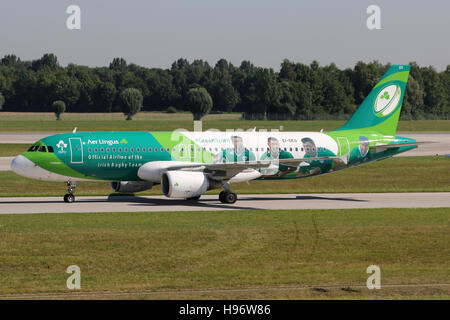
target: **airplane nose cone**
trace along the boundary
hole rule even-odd
[[[20,175],[25,177],[29,176],[29,173],[32,172],[35,167],[35,164],[22,155],[18,155],[12,160],[11,165],[11,169],[16,173]]]

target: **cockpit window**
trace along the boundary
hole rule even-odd
[[[28,150],[28,152],[32,152],[36,151],[39,147],[40,146],[31,146]]]
[[[45,146],[40,146],[42,147],[39,147],[38,151],[41,152],[47,152],[47,150]]]
[[[47,146],[48,152],[53,153],[54,153],[54,150],[52,146]]]

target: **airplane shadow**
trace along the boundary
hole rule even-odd
[[[227,204],[217,203],[219,199],[202,199],[198,201],[189,200],[181,199],[170,199],[146,197],[132,196],[109,196],[107,202],[130,202],[130,205],[141,206],[147,205],[160,206],[178,206],[182,207],[184,206],[204,208],[242,209],[255,210],[261,210],[261,208],[238,206]],[[212,204],[207,202],[217,202]]]

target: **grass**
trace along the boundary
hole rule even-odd
[[[276,211],[134,213],[93,213],[14,215],[0,215],[0,294],[5,295],[25,293],[70,293],[66,286],[66,267],[75,264],[81,268],[81,292],[131,292],[127,297],[140,298],[243,298],[436,298],[450,298],[450,286],[400,287],[388,287],[394,284],[440,284],[450,282],[450,246],[450,210],[446,208],[429,209],[306,210]],[[370,291],[364,288],[367,279],[366,268],[373,264],[380,266],[382,289]],[[213,288],[239,289],[254,288],[240,291],[217,291]],[[199,289],[212,288],[209,292],[179,290]],[[303,286],[311,286],[317,289],[307,289]]]
[[[249,186],[245,183],[232,184],[232,189],[237,193],[257,194],[262,193],[314,193],[371,192],[450,192],[450,160],[442,156],[437,157],[411,157],[391,158],[386,160],[374,162],[366,165],[316,177],[286,181],[251,181]],[[62,196],[66,190],[65,184],[60,182],[49,182],[24,178],[10,171],[0,172],[0,197],[31,196]],[[109,195],[112,191],[108,184],[103,182],[79,182],[74,194],[79,195]],[[158,186],[151,190],[139,193],[143,195],[162,195],[159,185]],[[217,194],[220,190],[214,190],[207,193]]]
[[[8,157],[15,156],[24,152],[28,149],[31,144],[8,144],[4,143],[6,144],[0,144],[0,157]]]
[[[75,126],[80,131],[169,131],[181,128],[193,130],[192,114],[188,113],[182,113],[170,114],[158,112],[142,112],[135,116],[132,121],[125,121],[123,114],[118,113],[104,114],[95,113],[91,114],[85,113],[64,114],[61,121],[56,121],[53,113],[15,113],[1,112],[0,117],[0,132],[71,132]],[[241,113],[231,113],[229,114],[212,114],[203,118],[203,130],[214,128],[221,130],[241,128],[245,130],[253,128],[262,129],[279,129],[280,125],[284,126],[284,131],[318,131],[322,129],[329,131],[336,129],[343,125],[346,121],[254,121],[240,120]],[[418,121],[399,121],[398,131],[450,131],[450,120],[422,120]]]

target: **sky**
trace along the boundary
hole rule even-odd
[[[15,54],[23,60],[37,59],[45,53],[55,53],[63,66],[72,63],[91,66],[108,66],[114,57],[124,57],[128,62],[148,67],[169,68],[177,58],[202,59],[213,65],[223,57],[238,66],[243,60],[249,60],[256,65],[278,69],[283,59],[309,64],[316,59],[322,66],[333,62],[340,68],[352,67],[359,61],[369,62],[375,60],[385,63],[402,64],[415,61],[422,66],[432,65],[440,72],[450,65],[450,0],[339,0],[318,0],[314,1],[290,0],[126,0],[121,1],[113,0],[0,0],[0,56]],[[69,5],[78,5],[81,10],[81,30],[70,30],[65,26],[69,14],[65,11]],[[366,12],[368,5],[379,5],[381,12],[381,30],[368,30],[366,22],[369,16]]]

